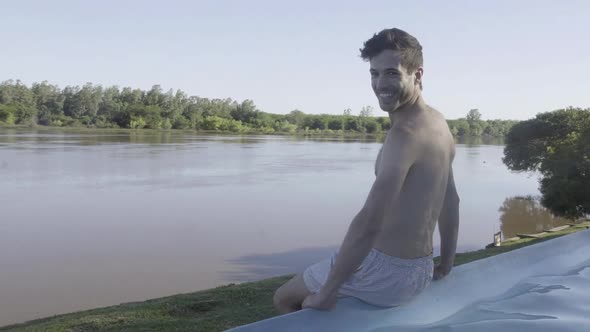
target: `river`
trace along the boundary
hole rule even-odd
[[[232,282],[240,282],[300,271],[309,264],[330,254],[341,242],[349,223],[363,204],[374,177],[374,162],[381,145],[379,139],[319,138],[264,136],[205,135],[192,132],[64,130],[44,129],[0,129],[0,326],[50,315],[204,289]],[[539,195],[537,176],[511,172],[502,164],[503,144],[458,143],[454,169],[456,183],[461,198],[459,251],[479,249],[492,241],[494,232],[501,231],[505,237],[563,224],[565,220],[553,217],[534,200],[522,198]],[[438,234],[434,243],[438,247]]]

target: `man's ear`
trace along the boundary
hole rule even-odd
[[[415,76],[415,83],[421,85],[423,76],[423,69],[424,68],[420,67],[415,71],[414,78]]]
[[[414,76],[414,80],[415,80],[414,84],[417,85],[422,89],[423,70],[423,69],[424,68],[420,67],[415,71]]]

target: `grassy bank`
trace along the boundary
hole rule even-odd
[[[275,290],[292,276],[283,276],[255,282],[236,285],[232,284],[214,289],[150,300],[143,302],[131,303],[51,317],[32,321],[27,323],[0,328],[0,331],[146,331],[219,331],[278,315],[272,305],[272,297]],[[588,221],[562,231],[544,234],[539,239],[527,238],[503,243],[502,246],[465,253],[457,254],[456,266],[527,246],[585,229],[590,226]]]

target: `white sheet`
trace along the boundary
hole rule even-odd
[[[333,311],[325,312],[307,309],[298,312],[269,319],[229,330],[233,332],[276,331],[370,331],[374,332],[397,331],[536,331],[590,331],[590,230],[586,230],[499,255],[458,266],[444,279],[434,283],[412,302],[402,307],[388,309],[376,308],[353,299],[342,299]]]

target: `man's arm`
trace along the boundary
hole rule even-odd
[[[434,279],[436,280],[441,278],[448,274],[453,267],[457,244],[459,223],[459,205],[460,199],[457,192],[454,180],[452,165],[450,168],[447,186],[442,210],[438,221],[439,231],[441,239],[441,259],[440,264],[435,268]]]
[[[379,170],[382,156],[383,146],[382,146],[378,154],[375,164],[375,176],[377,176],[378,170]],[[389,130],[386,134],[385,138],[385,142],[386,141],[389,134]]]
[[[392,138],[386,141],[387,146],[382,151],[380,170],[373,184],[365,204],[350,224],[348,231],[340,248],[339,253],[324,285],[320,291],[327,297],[335,296],[341,286],[359,266],[370,251],[379,232],[380,232],[386,209],[397,199],[407,175],[419,152],[416,141],[411,131],[400,128],[395,133],[391,133]]]
[[[380,165],[381,159],[383,148],[382,146],[378,154],[375,164],[375,176],[377,176]]]

